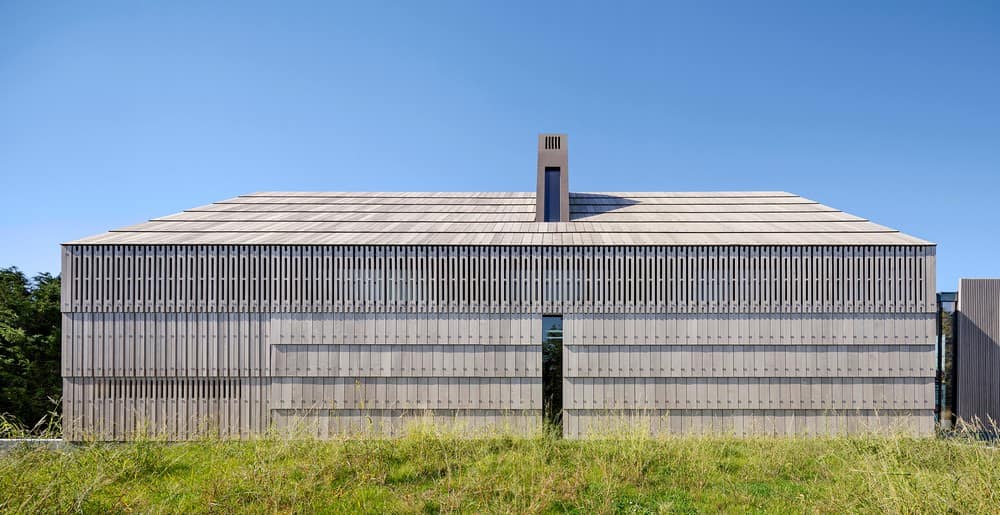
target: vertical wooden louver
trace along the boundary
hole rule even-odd
[[[597,247],[357,246],[65,246],[63,312],[224,312],[428,312],[490,313],[494,312],[625,313],[841,313],[928,312],[934,310],[934,247],[896,246],[819,247],[759,246],[642,247],[638,246]]]
[[[550,313],[564,314],[566,434],[589,435],[625,416],[646,417],[661,431],[809,432],[856,431],[896,424],[926,434],[933,415],[934,247],[920,246],[241,246],[73,245],[63,248],[63,362],[66,438],[124,439],[142,429],[181,439],[207,433],[238,438],[304,420],[321,436],[373,427],[392,433],[401,431],[408,415],[431,413],[478,428],[509,423],[524,431],[537,429],[541,419],[541,316]]]
[[[959,283],[955,333],[956,343],[956,372],[957,384],[952,385],[956,393],[956,415],[967,423],[981,425],[987,432],[993,429],[992,425],[1000,419],[1000,382],[997,378],[1000,367],[1000,300],[1000,279],[961,279]]]

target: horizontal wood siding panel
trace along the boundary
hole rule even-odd
[[[564,375],[568,377],[632,377],[655,378],[745,377],[750,378],[785,377],[807,378],[811,377],[850,378],[876,377],[889,378],[916,377],[934,377],[934,345],[712,345],[634,345],[628,346],[606,345],[571,345],[564,345]]]

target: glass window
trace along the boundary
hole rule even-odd
[[[954,360],[955,356],[955,316],[957,296],[957,292],[939,292],[937,296],[938,306],[937,334],[938,338],[936,348],[935,414],[942,429],[951,429],[953,425],[956,388]]]
[[[542,324],[543,392],[543,418],[545,423],[551,427],[561,428],[562,400],[562,366],[563,318],[560,314],[550,316],[543,316]]]
[[[545,172],[544,211],[544,221],[549,222],[555,222],[560,220],[560,201],[561,197],[560,193],[561,175],[561,171],[559,167],[546,167]]]

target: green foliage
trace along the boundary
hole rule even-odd
[[[681,436],[656,439],[629,434],[615,439],[572,441],[545,436],[522,438],[500,435],[479,439],[462,439],[453,434],[418,429],[399,439],[292,440],[269,437],[248,441],[205,440],[174,444],[147,440],[125,444],[93,444],[57,450],[27,447],[0,454],[0,512],[204,512],[445,513],[593,513],[800,512],[851,513],[995,512],[1000,500],[1000,450],[969,438],[929,439],[894,436],[807,438]]]
[[[58,411],[58,400],[61,395],[60,352],[61,348],[60,279],[45,273],[29,279],[16,268],[0,268],[0,414],[5,425],[51,430],[58,417],[51,414]]]

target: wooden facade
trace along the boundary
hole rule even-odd
[[[1000,419],[1000,338],[1000,279],[960,279],[955,316],[955,339],[956,343],[955,360],[956,373],[955,396],[957,417],[967,423],[979,426],[986,430],[996,432]]]
[[[619,429],[621,424],[654,432],[716,431],[814,434],[896,429],[927,435],[933,430],[935,311],[934,246],[883,235],[886,244],[848,245],[643,245],[635,235],[613,245],[413,245],[199,244],[133,244],[131,239],[156,240],[140,231],[70,243],[63,247],[63,330],[64,424],[67,439],[126,439],[140,431],[181,439],[207,434],[241,438],[301,424],[320,436],[359,431],[397,434],[413,418],[428,416],[473,430],[504,427],[528,433],[541,427],[542,315],[563,315],[564,434],[581,437]],[[585,213],[586,201],[573,209]],[[858,241],[877,238],[866,232]]]

